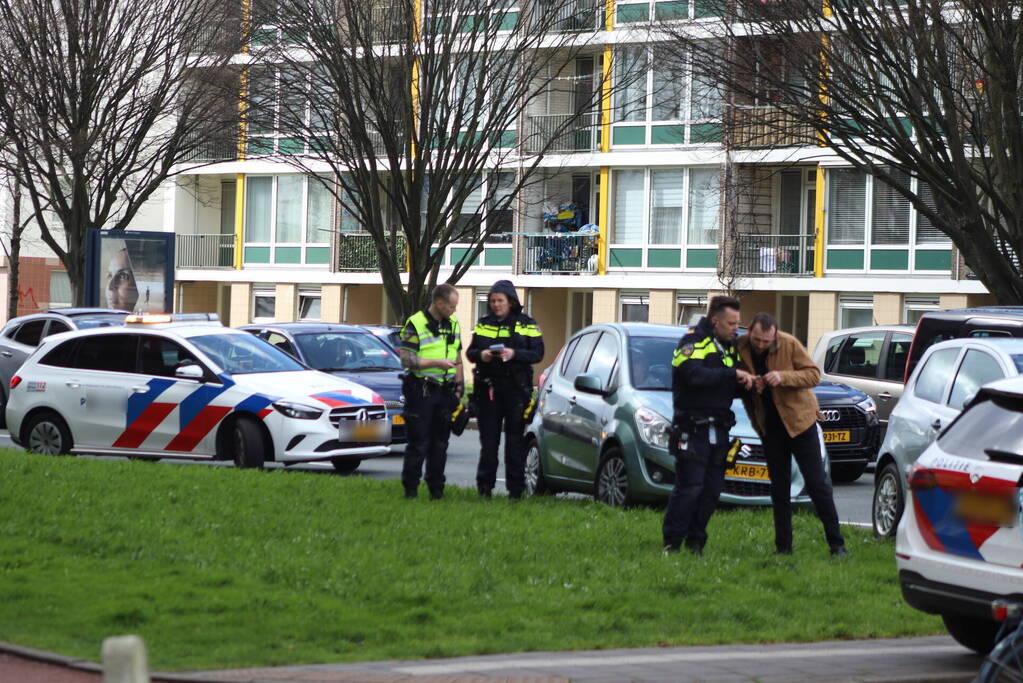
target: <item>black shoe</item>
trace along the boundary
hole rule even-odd
[[[694,555],[698,556],[702,556],[704,549],[704,544],[695,542],[686,541],[685,545],[686,549],[690,551]]]
[[[517,501],[521,500],[523,496],[523,492],[509,492],[508,498],[512,501]]]
[[[849,555],[848,551],[844,545],[840,545],[838,546],[834,546],[830,548],[830,554],[833,556],[847,556]]]
[[[774,551],[774,555],[785,556],[789,556],[793,554],[792,548],[779,548]]]
[[[665,555],[678,553],[681,549],[681,543],[669,543],[671,542],[665,544],[662,551]]]
[[[485,487],[478,487],[478,492],[481,498],[490,499],[492,496],[492,489]]]
[[[406,488],[403,496],[407,499],[416,499],[418,494],[417,488]]]
[[[437,491],[430,491],[430,500],[439,500],[443,499],[444,495],[442,490]]]

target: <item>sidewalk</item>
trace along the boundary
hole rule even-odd
[[[972,681],[983,660],[945,636],[919,638],[766,645],[736,645],[591,651],[527,653],[411,661],[390,661],[195,672],[186,674],[152,674],[153,682],[228,683],[270,683],[287,681],[297,683],[564,683],[578,681],[598,683],[692,681],[736,682],[829,681],[860,681],[900,683]],[[30,657],[52,673],[54,664],[77,669],[84,678],[25,678],[25,661],[13,662],[18,658],[0,656],[0,681],[98,681],[96,664],[0,643],[0,652]]]

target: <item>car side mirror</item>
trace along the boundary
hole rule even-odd
[[[576,377],[574,383],[574,387],[577,391],[594,394],[603,395],[606,393],[599,378],[594,375],[583,373]]]
[[[182,365],[175,369],[175,377],[183,379],[202,380],[205,374],[203,368],[197,364],[191,363],[192,364]]]

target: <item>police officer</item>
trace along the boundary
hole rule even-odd
[[[407,438],[402,474],[405,498],[416,498],[425,460],[426,468],[425,478],[432,500],[443,498],[444,476],[452,410],[461,397],[463,388],[463,373],[460,354],[461,349],[460,328],[454,313],[459,299],[457,291],[452,285],[445,283],[434,288],[430,306],[410,316],[402,329],[400,355],[402,364],[406,369],[403,384]]]
[[[512,281],[500,280],[493,285],[488,295],[489,314],[478,320],[466,357],[475,364],[473,398],[476,405],[481,452],[477,473],[477,487],[480,495],[489,498],[495,485],[498,465],[498,450],[503,426],[505,438],[505,477],[510,499],[520,499],[525,489],[524,412],[532,396],[532,366],[544,357],[544,347],[542,334],[535,320],[524,313]]]
[[[711,298],[707,315],[684,335],[674,353],[672,386],[674,415],[669,448],[676,458],[676,481],[668,502],[662,528],[665,552],[677,552],[684,544],[693,554],[701,555],[707,539],[706,526],[716,507],[723,483],[729,431],[735,420],[730,406],[740,387],[748,390],[753,384],[753,375],[740,368],[734,341],[740,318],[740,302],[724,295]]]

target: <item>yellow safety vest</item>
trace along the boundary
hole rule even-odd
[[[460,329],[457,319],[453,314],[449,319],[447,328],[440,327],[436,336],[429,328],[427,314],[423,311],[419,311],[408,318],[406,325],[412,324],[417,338],[408,340],[419,343],[417,354],[420,359],[447,359],[453,362],[457,362],[461,348]],[[457,371],[454,367],[448,370],[432,367],[410,370],[416,377],[442,382],[454,379]]]
[[[714,353],[720,353],[722,364],[726,367],[734,367],[737,359],[737,354],[733,343],[726,347],[715,341],[713,337],[709,336],[698,342],[675,349],[672,361],[672,366],[677,367],[687,360],[701,360]]]

